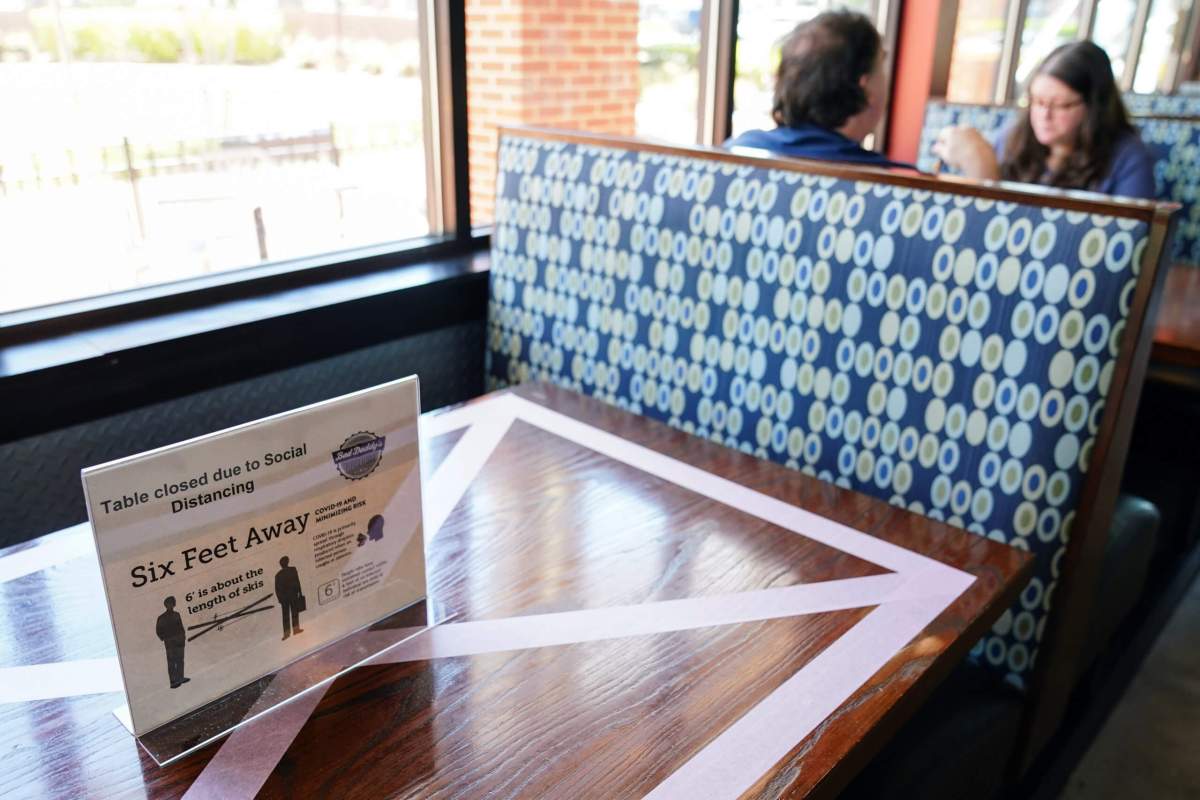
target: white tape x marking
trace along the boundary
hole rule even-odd
[[[651,793],[651,797],[736,797],[745,791],[966,590],[974,582],[974,576],[816,515],[515,396],[502,395],[421,420],[423,439],[467,428],[450,453],[426,481],[424,509],[426,533],[432,541],[514,421],[518,419],[592,450],[776,525],[890,570],[891,574],[708,597],[493,620],[470,621],[440,625],[384,653],[375,663],[456,657],[683,630],[844,609],[874,607],[863,619],[690,759]],[[238,729],[212,758],[186,795],[190,798],[252,795],[264,784],[325,693],[322,687],[285,707],[286,713],[271,713]],[[40,671],[26,666],[21,684],[27,685]],[[22,700],[20,686],[0,699]],[[6,671],[0,669],[0,686],[5,685]],[[257,747],[242,746],[251,739]],[[69,665],[41,665],[61,669]]]

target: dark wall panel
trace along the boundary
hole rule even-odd
[[[455,325],[354,351],[41,434],[0,444],[0,546],[7,546],[87,520],[79,475],[80,469],[382,383],[414,373],[420,375],[423,410],[430,410],[478,396],[483,390],[484,323],[480,320]]]

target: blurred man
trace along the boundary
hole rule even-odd
[[[886,167],[913,168],[861,147],[861,141],[877,127],[886,105],[888,87],[884,67],[884,51],[881,38],[867,17],[854,11],[826,12],[798,26],[782,43],[780,64],[776,80],[772,116],[778,127],[771,130],[750,130],[726,142],[725,146],[762,149],[777,155]]]

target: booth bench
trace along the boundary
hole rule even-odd
[[[973,651],[978,668],[951,683],[988,694],[970,707],[948,709],[942,738],[962,737],[964,725],[982,737],[988,764],[1028,763],[1059,724],[1073,681],[1116,622],[1110,601],[1141,582],[1157,519],[1153,507],[1130,498],[1118,505],[1118,484],[1146,365],[1172,207],[1165,205],[997,186],[789,159],[754,158],[710,149],[667,147],[614,138],[517,128],[501,134],[488,314],[488,387],[545,379],[691,432],[1034,553],[1035,574],[1018,601]],[[936,792],[910,757],[905,766],[926,797]],[[945,753],[937,753],[937,772],[950,776]]]

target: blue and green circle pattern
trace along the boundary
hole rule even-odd
[[[1135,117],[1131,120],[1154,160],[1155,197],[1159,200],[1180,203],[1181,209],[1175,214],[1176,226],[1168,251],[1171,262],[1200,265],[1200,119]],[[1005,106],[987,106],[931,101],[927,104],[921,135],[917,168],[931,170],[936,160],[932,153],[932,146],[942,128],[955,125],[967,125],[979,131],[990,141],[996,141],[1017,121],[1018,108]],[[1200,103],[1199,96],[1190,99]]]
[[[1130,114],[1142,116],[1159,116],[1192,117],[1200,116],[1200,95],[1192,94],[1168,94],[1127,92],[1123,94],[1123,101]]]
[[[552,381],[704,437],[1037,554],[1036,574],[1020,598],[976,649],[977,657],[1020,680],[1034,662],[1110,383],[1149,229],[1142,222],[695,158],[507,137],[501,142],[488,323],[489,388],[532,380]]]
[[[1134,119],[1142,139],[1153,155],[1157,199],[1178,202],[1182,207],[1175,215],[1176,227],[1170,250],[1171,262],[1200,265],[1200,120],[1178,119]]]

